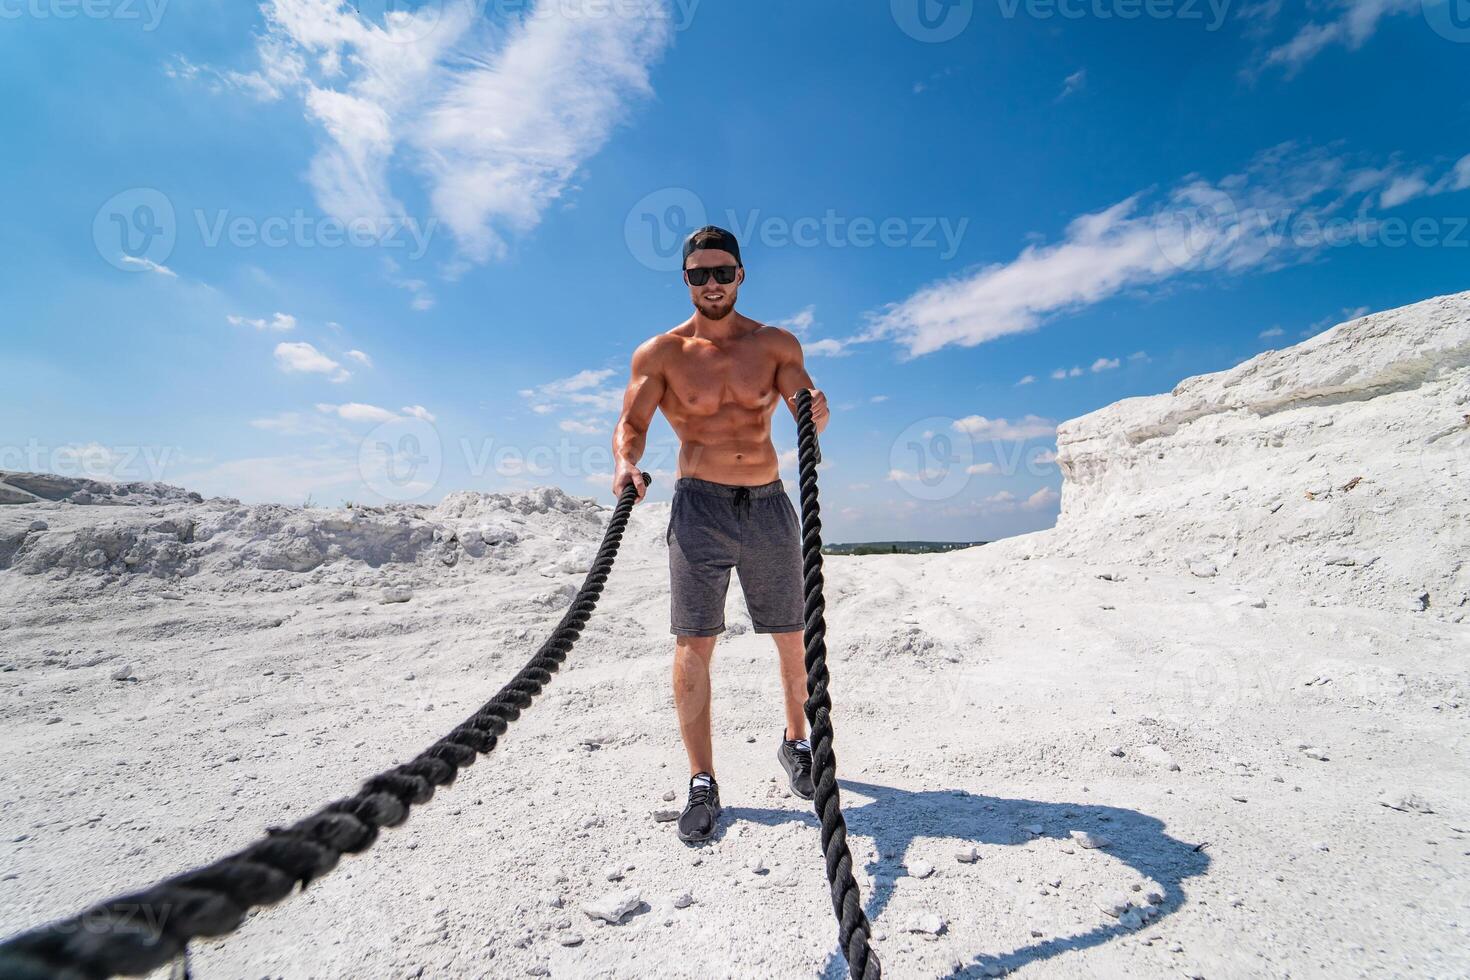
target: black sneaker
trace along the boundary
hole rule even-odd
[[[678,834],[681,840],[690,843],[705,841],[714,833],[721,810],[717,784],[711,774],[701,773],[691,778],[688,801],[678,821]]]
[[[812,800],[814,793],[814,784],[811,773],[812,767],[812,754],[808,739],[794,740],[785,739],[783,731],[783,740],[778,750],[778,759],[788,776],[792,793],[805,800]]]

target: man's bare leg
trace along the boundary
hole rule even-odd
[[[805,738],[807,733],[804,705],[807,695],[806,683],[807,674],[804,662],[804,634],[801,630],[792,632],[771,634],[778,651],[784,694],[787,739],[795,740]]]
[[[716,642],[716,637],[697,637],[677,636],[673,670],[673,692],[682,737],[689,763],[691,776],[703,772],[714,775],[711,731],[711,700],[710,665]]]

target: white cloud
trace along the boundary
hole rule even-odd
[[[1057,454],[1054,450],[1048,449],[1036,454],[1031,458],[1031,462],[1037,465],[1048,465],[1055,464],[1058,458]]]
[[[1144,351],[1137,351],[1127,356],[1130,363],[1149,363],[1151,360],[1150,356]]]
[[[1071,368],[1058,368],[1051,372],[1050,377],[1054,380],[1064,380],[1070,377],[1080,377],[1085,373],[1080,366],[1074,366]]]
[[[1028,374],[1022,377],[1016,384],[1018,386],[1030,385],[1036,382],[1036,376]]]
[[[889,400],[890,396],[882,394],[873,396],[868,400],[873,404],[880,404]]]
[[[226,319],[231,324],[237,326],[249,326],[259,331],[288,332],[294,329],[298,325],[295,317],[287,314],[276,312],[270,320],[262,318],[251,319],[238,315],[228,315]]]
[[[633,102],[652,95],[648,71],[672,39],[670,11],[660,2],[608,4],[599,0],[544,0],[522,15],[487,16],[481,0],[446,0],[372,18],[337,0],[266,0],[267,29],[257,44],[260,72],[222,81],[269,99],[299,92],[308,119],[320,126],[328,139],[309,167],[308,177],[319,205],[339,218],[393,219],[403,212],[390,187],[390,170],[408,170],[423,181],[436,216],[454,233],[462,255],[478,262],[506,253],[508,236],[528,232],[571,187],[575,172],[602,148]],[[415,309],[430,301],[417,297]]]
[[[1055,102],[1061,102],[1085,87],[1087,75],[1085,67],[1073,73],[1065,79],[1061,93],[1056,98]]]
[[[315,406],[319,412],[335,416],[349,422],[369,422],[378,423],[390,421],[399,418],[397,414],[384,408],[362,403],[347,403],[338,405],[319,403]]]
[[[360,350],[353,349],[346,352],[345,356],[367,367],[371,367],[373,363],[369,355]]]
[[[178,274],[168,267],[147,258],[123,255],[119,257],[124,264],[137,266],[144,269],[169,278],[178,278]]]
[[[1092,373],[1098,373],[1119,368],[1121,361],[1117,358],[1105,358],[1101,357],[1094,361],[1090,368]]]
[[[803,347],[805,353],[811,356],[818,357],[822,356],[833,357],[845,356],[851,352],[847,350],[845,342],[828,338],[805,343]]]
[[[1348,186],[1362,186],[1361,171],[1333,154],[1285,145],[1260,153],[1244,171],[1213,182],[1192,176],[1150,204],[1155,195],[1139,193],[1103,210],[1074,218],[1057,244],[1027,246],[1015,259],[925,286],[906,299],[869,314],[867,330],[855,340],[891,340],[913,358],[951,345],[972,346],[1006,336],[1034,330],[1053,317],[1095,305],[1129,290],[1159,284],[1176,277],[1204,273],[1237,275],[1301,262],[1328,245],[1322,228],[1340,224],[1344,237],[1371,222],[1366,189],[1349,195]]]
[[[350,378],[350,373],[336,361],[321,352],[311,344],[306,342],[282,342],[275,347],[274,354],[278,367],[285,373],[315,373],[328,375],[332,382],[341,382]]]
[[[1466,155],[1457,162],[1452,171],[1449,178],[1449,189],[1456,191],[1470,189],[1470,155]]]
[[[999,472],[999,468],[997,464],[993,462],[986,462],[969,465],[966,469],[966,473],[972,475],[992,475]]]
[[[1044,510],[1054,506],[1059,502],[1060,498],[1059,492],[1049,487],[1043,487],[1031,495],[1020,505],[1023,510],[1033,511]]]
[[[815,324],[814,306],[809,306],[790,317],[776,322],[775,325],[788,330],[799,337],[803,337]]]
[[[1285,332],[1281,327],[1277,326],[1260,332],[1259,338],[1265,340],[1282,336]]]
[[[1380,194],[1380,205],[1385,208],[1393,208],[1415,198],[1422,196],[1430,191],[1430,185],[1422,173],[1396,176]]]
[[[991,419],[976,414],[953,422],[952,428],[978,439],[988,439],[1000,441],[1019,441],[1034,438],[1054,436],[1057,423],[1031,414],[1012,422],[1003,418]]]
[[[611,425],[591,421],[572,419],[564,419],[559,424],[559,428],[563,431],[576,434],[587,435],[610,434]]]
[[[1264,67],[1279,66],[1293,74],[1309,61],[1331,46],[1340,45],[1352,50],[1360,49],[1374,34],[1383,18],[1395,14],[1419,11],[1424,0],[1332,0],[1337,15],[1324,23],[1314,21],[1305,25],[1288,41],[1270,50],[1264,58]]]
[[[339,418],[349,422],[360,422],[379,423],[392,421],[402,418],[413,418],[432,423],[437,419],[430,411],[420,405],[404,406],[396,413],[388,409],[368,404],[351,402],[341,404],[317,403],[315,407],[321,413]]]
[[[567,377],[551,381],[534,388],[523,389],[518,393],[530,403],[532,410],[538,414],[549,414],[564,406],[574,406],[585,412],[598,413],[619,411],[623,395],[622,388],[604,385],[615,373],[612,369],[588,369]]]

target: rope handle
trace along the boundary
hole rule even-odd
[[[824,582],[817,466],[821,458],[816,429],[811,413],[812,391],[804,389],[797,391],[799,471],[805,609],[804,634],[808,697],[804,706],[809,725],[813,757],[814,807],[821,824],[821,841],[834,911],[839,925],[838,940],[853,980],[880,980],[881,964],[869,944],[871,928],[862,906],[859,888],[852,872],[852,859],[847,843],[847,826],[841,812],[831,720],[830,677],[826,662]]]

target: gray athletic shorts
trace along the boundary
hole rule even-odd
[[[731,568],[737,571],[755,633],[799,632],[804,626],[798,516],[780,480],[754,487],[735,487],[692,478],[679,478],[676,483],[668,532],[671,588],[671,633],[685,636],[714,637],[725,630],[724,610]]]

